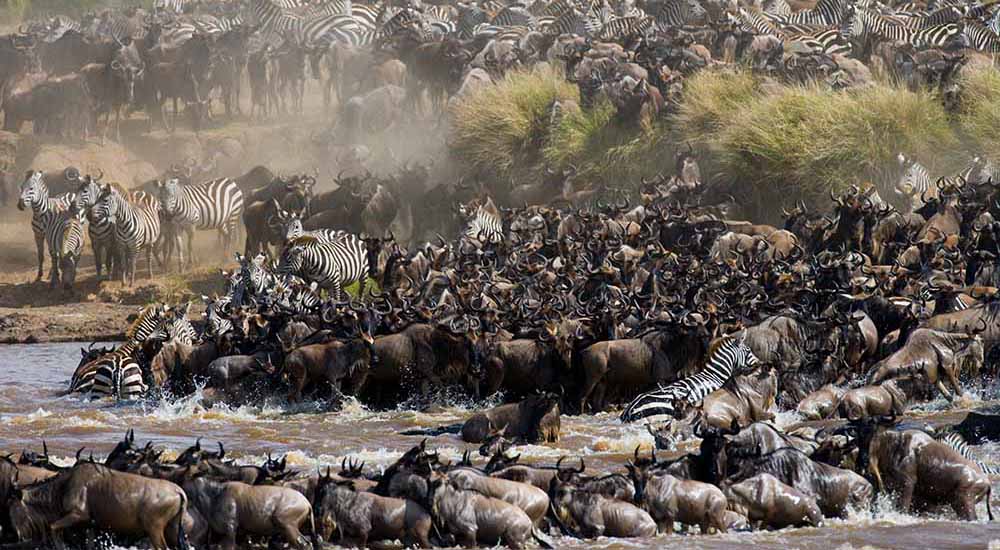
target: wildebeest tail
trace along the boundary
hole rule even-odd
[[[576,534],[565,525],[559,516],[558,512],[555,507],[550,498],[549,507],[549,512],[552,516],[553,520],[559,528],[561,532],[564,536],[579,538]]]
[[[543,548],[550,549],[554,549],[555,545],[553,541],[549,538],[547,534],[543,533],[537,526],[532,526],[532,536],[539,544]]]
[[[186,495],[183,490],[179,492],[182,500],[182,505],[174,520],[176,522],[177,542],[177,546],[178,550],[190,550],[186,536],[186,533],[184,529],[184,517],[188,503]]]
[[[400,435],[411,436],[424,436],[433,437],[445,434],[457,434],[461,432],[463,424],[461,423],[451,425],[432,428],[419,428],[400,432]]]
[[[315,524],[315,514],[313,510],[310,510],[309,518],[311,533],[311,542],[314,549],[319,550],[322,546],[322,540],[319,534]]]
[[[986,506],[989,520],[994,522],[994,516],[991,509],[992,483],[990,485],[987,494],[986,502]]]

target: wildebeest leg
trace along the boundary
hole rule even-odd
[[[38,266],[37,271],[36,282],[42,280],[43,271],[44,257],[45,239],[44,234],[36,234],[35,238]]]
[[[954,396],[957,398],[962,396],[963,392],[958,380],[957,372],[961,365],[954,363],[943,369],[950,385],[954,390]]]
[[[949,401],[953,401],[954,397],[948,390],[945,385],[943,380],[939,378],[935,385],[943,396]]]
[[[952,507],[958,518],[964,521],[977,521],[977,514],[975,504],[975,499],[966,492],[962,492],[962,495],[956,497],[952,503]]]
[[[54,539],[60,543],[58,546],[62,548],[62,537],[61,532],[66,529],[90,520],[88,516],[83,510],[75,509],[69,511],[66,515],[53,523],[50,528]]]
[[[899,489],[897,500],[899,510],[905,512],[909,512],[912,507],[913,497],[915,489],[915,480],[911,479],[907,479]]]
[[[298,529],[294,522],[286,520],[282,524],[280,528],[285,539],[291,547],[302,548],[306,548],[305,540]]]

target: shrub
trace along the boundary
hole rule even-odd
[[[961,83],[962,95],[960,110],[957,118],[960,127],[975,148],[994,162],[1000,162],[1000,134],[997,130],[1000,119],[1000,71],[992,67],[982,67],[964,72]]]
[[[461,99],[452,107],[450,146],[459,159],[479,171],[502,177],[515,177],[539,169],[540,153],[548,134],[549,109],[554,100],[577,100],[578,94],[575,86],[567,82],[557,69],[548,68],[531,71],[513,71],[496,84],[488,86]]]

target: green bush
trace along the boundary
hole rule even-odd
[[[703,70],[689,78],[685,83],[683,97],[674,120],[677,134],[694,145],[703,146],[714,136],[725,127],[729,120],[763,94],[759,81],[748,72],[742,70],[732,71],[717,71]]]
[[[1000,71],[992,67],[984,67],[966,71],[962,79],[962,94],[960,110],[957,119],[962,131],[976,149],[994,162],[1000,162],[1000,134],[997,130],[1000,124]]]
[[[921,160],[932,167],[950,157],[947,153],[958,149],[958,140],[946,113],[936,95],[879,84],[862,89],[839,92],[817,85],[781,87],[743,106],[715,131],[704,134],[701,140],[715,155],[725,173],[748,188],[753,214],[767,218],[777,214],[781,206],[800,198],[814,202],[829,192],[869,181],[885,181],[896,167],[896,155],[900,152]]]
[[[450,140],[451,149],[462,161],[483,173],[489,173],[503,178],[525,176],[540,169],[541,151],[548,133],[550,107],[554,100],[576,100],[578,96],[575,86],[567,82],[562,74],[554,69],[542,69],[529,72],[517,71],[510,73],[502,80],[458,101],[451,111],[452,126]]]

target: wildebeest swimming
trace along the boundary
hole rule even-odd
[[[647,537],[697,525],[702,534],[823,524],[824,519],[873,507],[875,494],[885,491],[899,499],[902,508],[940,504],[951,506],[961,519],[976,519],[976,505],[984,501],[991,520],[989,477],[954,447],[955,431],[931,432],[900,425],[890,416],[848,422],[814,433],[815,452],[806,453],[791,445],[797,437],[772,426],[777,448],[764,453],[729,444],[668,460],[636,452],[616,471],[588,476],[584,459],[561,457],[556,464],[519,464],[519,457],[501,449],[477,466],[469,451],[456,463],[444,460],[423,441],[377,472],[345,456],[336,472],[331,464],[297,470],[283,457],[266,456],[262,464],[243,464],[227,459],[223,445],[203,447],[200,439],[168,462],[161,447],[138,443],[131,429],[101,462],[80,452],[67,466],[56,465],[47,454],[25,450],[17,457],[0,457],[1,540],[7,544],[91,544],[95,535],[122,542],[146,538],[154,548],[184,548],[215,543],[233,549],[237,541],[283,542],[295,547],[318,547],[323,541],[364,546],[379,541],[401,540],[415,546],[490,545],[555,547],[558,538]],[[834,455],[819,451],[838,439],[858,473],[824,461]],[[683,463],[704,460],[721,463],[719,478]],[[722,436],[739,439],[749,428]],[[900,464],[885,462],[902,452]]]

